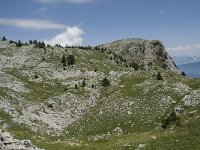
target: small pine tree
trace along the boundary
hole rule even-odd
[[[137,63],[133,62],[129,65],[137,71],[138,69],[139,71],[139,65]]]
[[[86,79],[84,79],[82,83],[82,87],[85,87],[86,85]]]
[[[69,55],[67,59],[68,66],[74,65],[75,63],[75,59],[73,55]]]
[[[19,40],[16,44],[17,47],[21,47],[23,45],[21,41]]]
[[[39,78],[38,73],[36,71],[34,78],[37,79]]]
[[[96,85],[92,84],[92,88],[95,88],[95,86]]]
[[[44,56],[42,57],[42,61],[46,60]]]
[[[110,82],[106,77],[101,81],[101,85],[105,87],[106,87],[110,86]]]
[[[67,91],[68,90],[66,86],[64,89],[64,91]]]
[[[157,80],[163,80],[163,79],[160,72],[158,72],[157,76]]]
[[[32,40],[29,40],[29,44],[32,44],[33,43]]]
[[[64,63],[62,64],[66,63],[66,58],[64,53],[61,60],[61,63]]]
[[[36,44],[38,43],[37,40],[35,40],[31,43]]]
[[[2,41],[7,41],[6,37],[4,35],[2,38]]]
[[[185,72],[182,72],[181,74],[182,76],[186,76]]]
[[[162,121],[163,122],[161,126],[161,127],[165,129],[169,127],[170,125],[174,124],[178,126],[182,125],[181,124],[180,118],[178,117],[174,111],[167,117],[167,118]]]

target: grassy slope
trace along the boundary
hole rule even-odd
[[[136,149],[139,143],[146,144],[145,149],[174,149],[198,149],[200,121],[198,116],[200,113],[200,107],[193,108],[189,108],[188,111],[198,110],[192,117],[187,113],[182,117],[182,121],[190,119],[189,123],[185,123],[180,127],[174,127],[173,132],[169,129],[166,130],[160,129],[155,130],[156,125],[153,123],[158,123],[169,114],[174,107],[186,93],[185,92],[182,96],[172,89],[161,90],[165,87],[171,87],[175,83],[183,83],[195,90],[200,89],[200,80],[185,78],[175,74],[167,72],[162,72],[165,81],[157,81],[155,76],[157,71],[152,72],[140,71],[133,75],[125,75],[121,77],[118,83],[107,88],[100,88],[101,94],[97,104],[89,113],[66,129],[69,133],[60,137],[53,137],[40,133],[34,133],[22,125],[13,124],[9,116],[1,110],[0,114],[0,118],[9,124],[7,130],[13,133],[17,137],[21,139],[27,138],[40,147],[45,148],[50,150],[55,149],[61,150],[68,149],[128,149],[123,145],[128,144],[130,149]],[[7,73],[26,83],[26,87],[30,90],[31,94],[27,95],[26,93],[18,93],[30,100],[41,102],[52,96],[64,93],[64,87],[57,81],[50,81],[56,84],[52,85],[47,83],[38,83],[30,81],[26,76],[21,76],[19,70],[11,69]],[[106,54],[98,51],[90,51],[86,53],[82,50],[74,49],[69,49],[68,53],[72,53],[76,56],[77,64],[76,68],[79,69],[86,67],[86,70],[92,70],[97,69],[107,75],[110,69],[116,71],[123,70],[127,71],[125,67],[120,65],[103,65],[99,62],[106,59]],[[161,114],[159,100],[163,95],[171,96],[177,103],[163,106],[164,110]],[[90,142],[87,140],[89,136],[106,134],[111,131],[111,134],[107,140],[102,140],[95,142]],[[50,57],[45,62],[52,62],[58,65],[62,54],[58,54]],[[117,136],[116,134],[112,134],[112,130],[117,127],[122,128],[125,134]],[[84,93],[84,89],[79,88],[79,92],[73,89],[69,92],[78,93]],[[5,94],[5,87],[0,92],[2,98]],[[128,102],[134,102],[135,105],[127,107]],[[127,108],[133,113],[127,116]],[[144,96],[144,89],[149,88]],[[152,140],[152,136],[158,137]],[[62,64],[58,66],[62,69]],[[102,110],[102,115],[99,111]],[[137,110],[135,106],[139,108]],[[74,136],[77,138],[72,138]]]

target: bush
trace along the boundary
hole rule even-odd
[[[82,87],[85,87],[86,85],[86,79],[84,79],[82,83]]]
[[[182,76],[186,76],[185,72],[182,72],[181,74]]]
[[[16,44],[17,47],[21,47],[23,45],[21,41],[19,40]]]
[[[157,80],[163,80],[163,79],[160,72],[158,72],[157,76]]]
[[[174,124],[180,126],[181,122],[180,124],[180,119],[176,114],[174,111],[169,115],[171,116],[169,116],[165,119],[164,119],[162,124],[161,127],[165,129],[169,127],[170,125]]]
[[[68,66],[74,65],[75,63],[75,59],[73,55],[69,55],[67,59]]]
[[[137,63],[133,62],[129,65],[137,71],[138,69],[139,71],[139,65]]]
[[[61,61],[61,63],[64,63],[62,64],[66,63],[66,58],[64,54],[63,55]]]
[[[36,79],[40,78],[39,77],[37,72],[34,77]]]
[[[7,41],[6,37],[4,35],[2,38],[2,41]]]
[[[33,43],[32,40],[29,40],[29,44],[32,44]]]
[[[96,85],[92,84],[92,88],[95,88],[95,86]]]
[[[40,41],[38,42],[33,43],[35,44],[35,48],[44,48],[45,47],[45,43],[42,41],[41,43]]]
[[[110,82],[106,77],[101,81],[101,85],[105,87],[106,87],[110,86]]]

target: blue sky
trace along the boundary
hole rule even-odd
[[[173,55],[192,55],[200,56],[200,0],[0,0],[0,36],[4,35],[9,39],[27,41],[30,39],[44,40],[46,42],[53,44],[57,43],[65,45],[66,43],[76,45],[82,44],[85,45],[92,45],[105,43],[124,38],[132,38],[157,39],[162,41],[170,54]]]

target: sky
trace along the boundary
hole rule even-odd
[[[171,56],[200,56],[200,0],[0,0],[0,37],[4,36],[8,39],[15,40],[27,41],[36,39],[54,45],[54,44],[69,45],[93,45],[111,42],[117,40],[127,38],[141,38],[149,40],[161,40]]]

